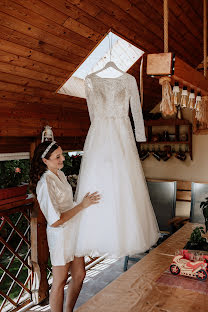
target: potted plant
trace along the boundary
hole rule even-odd
[[[208,230],[208,197],[207,197],[204,199],[206,200],[200,203],[200,208],[202,209],[205,220],[206,233]]]
[[[3,204],[14,201],[18,199],[18,200],[26,198],[27,189],[28,185],[29,177],[29,160],[13,160],[11,161],[6,161],[0,162],[0,204]]]
[[[200,226],[201,227],[196,227],[191,234],[190,238],[185,247],[184,248],[184,249],[197,250],[204,251],[208,251],[208,243],[206,238],[202,236],[205,232],[204,227]],[[206,233],[208,230],[208,196],[204,201],[200,203],[200,208],[202,209],[204,218],[205,218],[205,223]]]

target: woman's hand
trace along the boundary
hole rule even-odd
[[[101,198],[99,193],[97,192],[95,192],[91,194],[89,193],[87,193],[84,197],[81,203],[81,204],[83,208],[83,209],[95,204],[99,203],[100,199]]]
[[[88,193],[85,195],[81,203],[72,208],[67,211],[63,213],[61,213],[60,219],[50,226],[55,227],[56,227],[61,225],[67,221],[72,218],[76,215],[81,211],[86,208],[92,205],[99,203],[99,201],[101,197],[99,193],[97,192],[91,193],[93,194]]]

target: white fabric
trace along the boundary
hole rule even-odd
[[[85,90],[90,118],[91,122],[93,122],[95,117],[97,121],[101,118],[102,119],[112,118],[115,119],[124,118],[128,118],[129,106],[129,101],[130,104],[135,126],[135,130],[136,140],[139,142],[146,141],[143,118],[142,113],[140,102],[139,93],[135,77],[128,74],[124,74],[117,78],[102,78],[96,75],[92,74],[86,77],[85,84],[86,89]]]
[[[130,103],[135,125],[136,137],[137,141],[145,141],[144,125],[140,103],[138,90],[135,78],[129,74],[125,74],[118,78],[101,78],[93,74],[86,77],[86,88],[87,102],[90,114],[91,124],[86,140],[84,148],[84,155],[82,161],[78,182],[76,195],[77,201],[80,201],[87,192],[99,191],[102,196],[100,203],[90,207],[81,212],[80,217],[80,223],[76,251],[76,256],[82,256],[86,255],[95,256],[103,255],[107,252],[110,256],[117,257],[145,251],[158,240],[158,227],[149,196],[143,172],[139,158],[128,114]]]
[[[75,246],[76,241],[77,221],[77,215],[68,221],[61,225],[57,227],[52,227],[51,225],[60,219],[60,214],[74,207],[76,204],[73,200],[73,196],[72,189],[65,176],[62,171],[58,171],[59,178],[52,172],[48,169],[42,176],[37,185],[36,191],[39,204],[42,211],[46,219],[47,223],[47,236],[51,260],[52,265],[64,265],[69,262],[73,260],[74,256]]]

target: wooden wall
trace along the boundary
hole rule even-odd
[[[68,0],[0,0],[0,152],[28,150],[28,144],[38,136],[44,125],[49,123],[53,127],[56,138],[66,137],[64,142],[74,142],[76,137],[84,138],[90,125],[85,100],[77,98],[61,95],[55,93],[58,88],[73,72],[109,30],[110,28],[146,52],[163,52],[163,0],[157,0]],[[202,1],[194,0],[169,0],[169,50],[177,53],[178,56],[195,68],[203,59],[202,43]],[[158,82],[144,75],[144,111],[149,111],[159,101],[161,92]],[[138,79],[139,70],[138,63],[129,71]],[[66,147],[70,148],[72,143],[65,143]]]

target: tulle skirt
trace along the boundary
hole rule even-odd
[[[93,205],[84,210],[80,213],[75,253],[75,256],[82,256],[89,255],[93,257],[99,256],[107,253],[113,257],[119,257],[145,251],[149,249],[158,240],[159,232],[155,215],[150,200],[146,183],[135,142],[129,118],[112,118],[96,119],[91,125],[86,139],[75,199],[79,203],[86,193],[98,191],[101,195],[101,199],[99,204]]]

